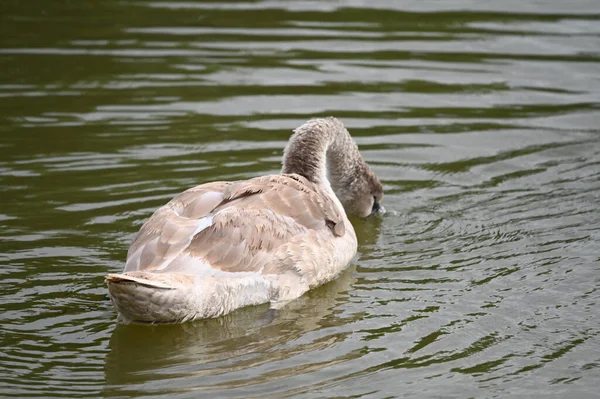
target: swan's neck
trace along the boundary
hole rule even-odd
[[[328,118],[309,121],[295,130],[284,152],[282,172],[300,174],[312,182],[325,186],[330,185],[339,198],[341,188],[348,184],[356,177],[356,173],[365,162],[361,156],[354,141],[341,122],[334,118]]]

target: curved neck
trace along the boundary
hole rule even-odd
[[[323,119],[310,120],[295,130],[284,152],[282,173],[295,173],[303,176],[313,183],[324,185],[330,185],[339,197],[338,188],[342,187],[353,176],[355,171],[365,163],[359,152],[356,144],[341,122],[333,117]]]

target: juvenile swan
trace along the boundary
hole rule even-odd
[[[284,152],[282,174],[265,176],[242,181],[206,183],[185,191],[157,210],[141,228],[128,252],[124,273],[106,275],[110,297],[124,322],[177,322],[221,316],[241,307],[269,302],[275,308],[304,294],[308,290],[334,279],[347,267],[357,252],[357,238],[346,214],[364,217],[384,210],[380,205],[383,195],[382,185],[361,156],[355,143],[341,122],[332,117],[309,121],[295,130]]]

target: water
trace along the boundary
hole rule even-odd
[[[174,1],[4,1],[2,5],[0,51],[1,183],[0,234],[1,314],[0,396],[8,397],[125,397],[212,398],[289,397],[307,398],[468,397],[594,397],[600,375],[600,212],[600,4],[595,1],[336,1],[178,2]],[[102,277],[121,270],[133,234],[153,211],[183,189],[212,180],[246,178],[278,171],[282,149],[292,129],[311,117],[333,115],[343,119],[385,187],[387,215],[381,220],[356,221],[360,258],[337,281],[313,291],[274,315],[264,306],[244,309],[226,317],[181,325],[155,326],[117,325]]]

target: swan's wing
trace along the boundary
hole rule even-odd
[[[345,234],[344,219],[336,204],[307,180],[297,175],[273,175],[238,182],[205,184],[186,191],[158,210],[143,226],[130,249],[125,271],[141,270],[163,272],[180,272],[190,274],[214,274],[220,272],[279,272],[274,262],[281,263],[281,249],[285,250],[291,243],[295,249],[305,236],[312,249],[318,248],[321,243]]]
[[[165,205],[157,210],[144,224],[137,234],[128,251],[125,272],[140,270],[148,270],[155,269],[181,253],[189,244],[197,229],[200,229],[205,222],[204,218],[209,215],[216,206],[223,201],[223,191],[231,183],[225,182],[214,182],[194,187],[178,195]]]

